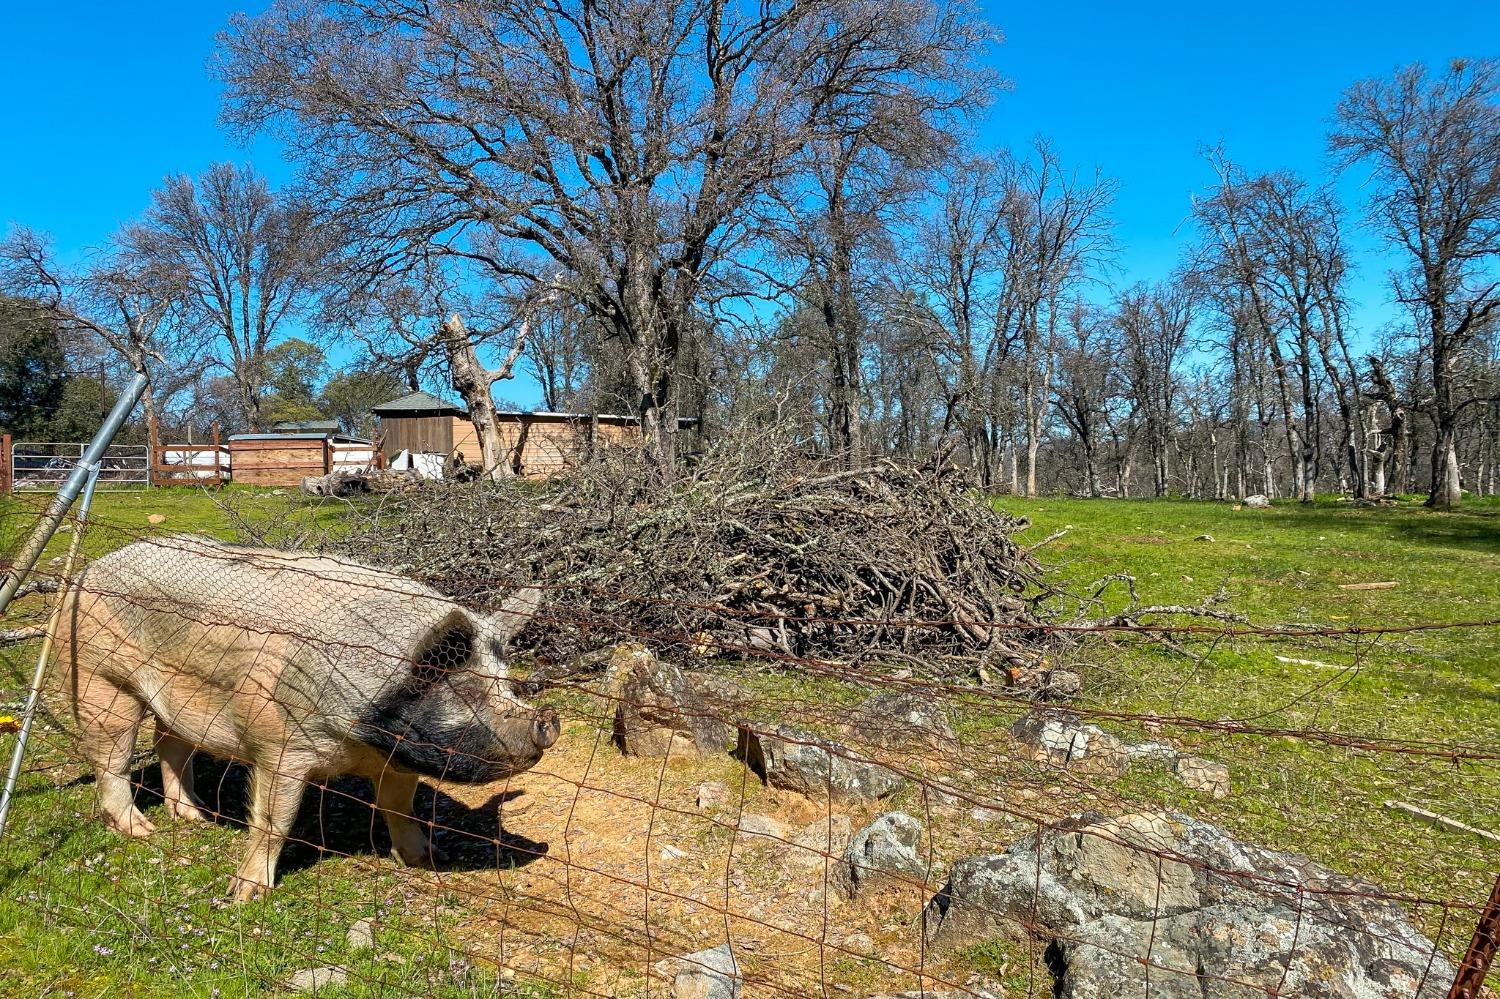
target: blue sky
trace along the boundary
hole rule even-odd
[[[1500,4],[1427,0],[1424,4],[1276,2],[1247,5],[1078,2],[1070,4],[987,3],[984,10],[1006,35],[993,60],[1014,88],[998,96],[978,135],[986,145],[1021,144],[1037,133],[1051,138],[1067,161],[1086,169],[1098,165],[1122,187],[1115,209],[1121,281],[1162,278],[1180,257],[1190,196],[1210,181],[1200,148],[1220,141],[1249,170],[1289,167],[1314,177],[1325,176],[1324,133],[1334,102],[1348,83],[1416,60],[1439,66],[1455,56],[1500,55]],[[206,69],[215,35],[233,11],[258,5],[197,0],[144,12],[146,5],[96,2],[9,4],[0,38],[0,108],[7,140],[0,162],[0,223],[19,222],[52,233],[64,255],[74,256],[144,209],[149,192],[169,172],[199,172],[216,159],[250,160],[276,183],[291,176],[275,145],[267,140],[242,148],[218,126],[219,88]],[[1373,239],[1357,234],[1360,270],[1355,287],[1357,327],[1370,334],[1390,319],[1383,259]],[[1350,176],[1340,184],[1348,202],[1358,203],[1361,177]],[[516,384],[501,391],[534,403],[534,386]]]

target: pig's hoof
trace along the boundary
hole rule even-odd
[[[155,832],[155,826],[137,809],[133,808],[123,816],[106,815],[106,822],[108,826],[123,835],[132,838],[147,838]]]
[[[434,870],[446,864],[448,859],[447,854],[440,848],[433,844],[424,844],[421,848],[403,850],[398,848],[393,851],[393,856],[403,866],[408,868]]]
[[[240,903],[251,901],[263,898],[269,893],[270,886],[264,883],[236,875],[231,879],[229,897],[233,902]]]

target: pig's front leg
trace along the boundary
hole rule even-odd
[[[430,868],[442,863],[445,857],[431,842],[430,828],[412,818],[414,807],[414,796],[419,779],[414,775],[388,769],[376,778],[376,806],[384,815],[391,837],[393,849],[399,860],[407,866]]]
[[[265,765],[257,765],[252,772],[252,789],[250,815],[250,839],[247,854],[231,883],[231,897],[238,902],[263,897],[274,884],[277,860],[295,821],[306,781],[301,773],[289,773],[267,769]]]

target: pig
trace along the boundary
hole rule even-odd
[[[198,750],[250,766],[249,846],[229,889],[235,901],[261,897],[273,886],[278,859],[307,783],[350,774],[372,779],[399,860],[425,867],[435,862],[429,838],[411,815],[419,776],[464,783],[495,782],[533,767],[561,733],[557,712],[517,700],[506,677],[505,643],[534,616],[541,594],[531,587],[514,594],[493,614],[480,613],[396,573],[342,558],[232,546],[194,535],[137,542],[93,561],[66,595],[58,641],[64,696],[70,701],[84,752],[96,771],[99,812],[110,827],[128,837],[148,837],[155,829],[134,803],[128,770],[139,727],[152,714],[168,815],[197,822],[209,817],[193,794],[193,756]]]

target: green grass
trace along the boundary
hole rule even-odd
[[[1383,809],[1386,797],[1408,801],[1482,828],[1500,828],[1500,777],[1494,766],[1340,747],[1296,732],[1493,747],[1500,744],[1500,629],[1486,627],[1355,639],[1193,638],[1172,649],[1134,637],[1085,642],[1057,655],[1062,663],[1079,663],[1089,683],[1082,707],[1132,716],[1099,722],[1127,738],[1162,738],[1232,765],[1234,794],[1219,802],[1183,789],[1164,769],[1139,765],[1113,789],[1127,805],[1180,807],[1266,845],[1300,851],[1396,890],[1438,899],[1482,900],[1494,878],[1497,852],[1482,840],[1438,829]],[[301,846],[269,901],[225,908],[219,900],[244,842],[238,826],[183,827],[167,824],[149,841],[124,844],[91,818],[92,789],[60,729],[48,726],[35,746],[0,859],[0,995],[105,997],[244,996],[269,994],[296,969],[338,964],[350,969],[349,986],[328,995],[495,995],[497,969],[464,964],[465,903],[374,860],[385,833],[369,833],[369,808],[358,801],[305,808],[297,836],[315,842],[330,828],[370,842],[326,854]],[[1256,511],[1209,503],[1005,498],[997,505],[1034,522],[1022,538],[1030,543],[1067,528],[1037,554],[1073,594],[1109,573],[1130,573],[1146,603],[1194,604],[1223,588],[1228,608],[1264,625],[1394,626],[1500,617],[1500,503],[1480,502],[1454,513],[1429,512],[1413,501],[1393,508],[1357,509],[1330,501]],[[144,533],[198,532],[233,537],[234,516],[201,492],[100,493],[84,548],[92,556]],[[309,505],[243,489],[229,489],[229,504],[269,524],[337,522],[339,504]],[[977,971],[1015,985],[1033,975],[1020,953],[997,944],[960,957]],[[34,516],[37,497],[0,501],[0,550],[11,550]],[[761,678],[757,682],[781,685],[784,702],[857,696],[810,678]],[[35,643],[0,650],[11,706],[35,656]],[[1295,733],[1288,737],[1198,730],[1169,721],[1180,716]],[[352,952],[344,940],[349,925],[366,917],[376,919],[378,947]],[[1014,716],[976,712],[958,720],[971,737],[995,731]],[[563,994],[548,983],[516,982],[498,994],[537,999]],[[1445,942],[1459,947],[1473,925],[1468,912],[1456,912]],[[1126,591],[1116,583],[1091,616],[1123,608]],[[1395,589],[1348,592],[1339,584],[1388,580]],[[44,606],[34,596],[16,610],[22,621],[37,619]],[[66,551],[67,535],[55,539],[42,565]],[[1148,712],[1167,720],[1158,731],[1147,725]],[[1420,915],[1430,932],[1438,925],[1430,909]],[[232,771],[224,800],[238,796]],[[1281,663],[1276,656],[1328,664]]]
[[[1136,767],[1121,785],[1127,795],[1153,805],[1175,806],[1216,819],[1248,838],[1300,851],[1398,890],[1443,899],[1483,899],[1496,875],[1497,851],[1477,837],[1437,829],[1383,808],[1386,798],[1410,802],[1482,829],[1500,829],[1500,773],[1494,765],[1390,752],[1365,752],[1329,744],[1343,735],[1493,749],[1500,744],[1500,627],[1481,627],[1366,637],[1191,639],[1176,651],[1136,637],[1076,649],[1089,682],[1085,706],[1131,714],[1229,721],[1228,727],[1288,731],[1288,736],[1202,731],[1166,724],[1154,734],[1137,721],[1100,723],[1127,738],[1166,738],[1232,765],[1235,794],[1217,803],[1185,790],[1160,768]],[[1500,618],[1500,503],[1487,499],[1455,512],[1431,512],[1414,499],[1389,508],[1359,509],[1328,499],[1309,507],[1289,502],[1261,511],[1190,501],[1135,502],[1005,498],[997,505],[1034,522],[1022,540],[1068,531],[1037,553],[1074,592],[1110,573],[1132,574],[1143,603],[1194,605],[1223,588],[1224,608],[1246,614],[1254,624],[1350,628],[1443,624]],[[1393,590],[1342,590],[1340,584],[1395,581]],[[1108,612],[1127,602],[1122,585],[1105,593]]]

